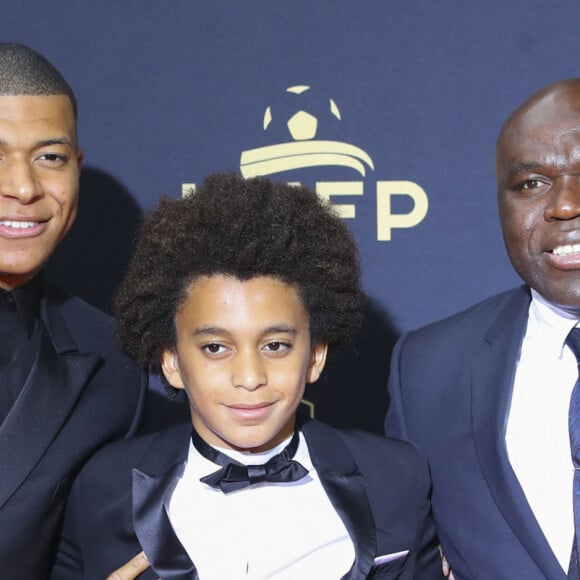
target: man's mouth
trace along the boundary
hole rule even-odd
[[[571,255],[580,254],[580,244],[571,244],[565,245],[555,247],[552,251],[553,254],[559,256],[567,256]]]
[[[0,221],[0,226],[8,227],[12,228],[21,229],[25,229],[34,227],[40,223],[36,221],[21,221],[5,220]]]

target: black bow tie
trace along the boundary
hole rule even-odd
[[[207,476],[201,478],[200,481],[214,488],[219,488],[226,494],[260,482],[291,482],[300,480],[308,474],[308,470],[298,462],[292,459],[298,447],[300,433],[296,430],[289,444],[278,454],[272,457],[269,461],[262,465],[244,465],[236,461],[207,444],[194,430],[192,434],[192,442],[199,453],[207,459],[221,466],[219,470]]]

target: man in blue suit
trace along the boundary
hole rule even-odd
[[[527,284],[490,298],[461,313],[401,337],[394,351],[389,385],[391,401],[385,424],[387,434],[410,440],[428,455],[434,484],[433,505],[435,520],[443,548],[457,579],[490,579],[561,580],[575,577],[570,557],[576,551],[572,492],[574,475],[568,426],[570,397],[578,376],[577,361],[566,340],[580,318],[580,78],[550,84],[532,96],[510,116],[501,131],[497,145],[496,169],[500,215],[505,243],[512,265]]]
[[[52,562],[65,503],[72,478],[86,460],[104,443],[135,431],[145,385],[142,374],[120,352],[114,340],[113,320],[84,302],[44,283],[40,270],[71,227],[76,214],[82,152],[77,145],[76,102],[70,86],[45,58],[23,45],[1,43],[0,48],[0,577],[12,580],[46,579]]]

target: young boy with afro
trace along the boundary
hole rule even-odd
[[[260,179],[244,180],[230,173],[210,176],[190,199],[162,200],[142,225],[137,246],[116,302],[120,339],[127,352],[143,367],[162,373],[169,390],[186,390],[192,420],[157,433],[107,446],[91,461],[76,480],[67,509],[64,533],[53,579],[101,579],[143,550],[149,566],[138,578],[222,580],[251,579],[427,579],[443,577],[430,510],[430,478],[425,460],[407,443],[360,432],[339,431],[315,420],[298,421],[296,415],[306,385],[319,379],[329,347],[348,340],[359,327],[364,297],[360,288],[357,249],[347,226],[313,191]],[[125,576],[120,569],[116,578],[136,577],[137,571]]]

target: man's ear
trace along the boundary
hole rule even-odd
[[[170,385],[177,389],[184,389],[184,385],[181,377],[178,359],[177,352],[171,349],[165,349],[162,354],[161,361],[161,368],[165,378]]]
[[[313,383],[318,380],[325,366],[328,349],[328,344],[317,344],[312,346],[311,358],[307,374],[306,381],[308,383]]]

